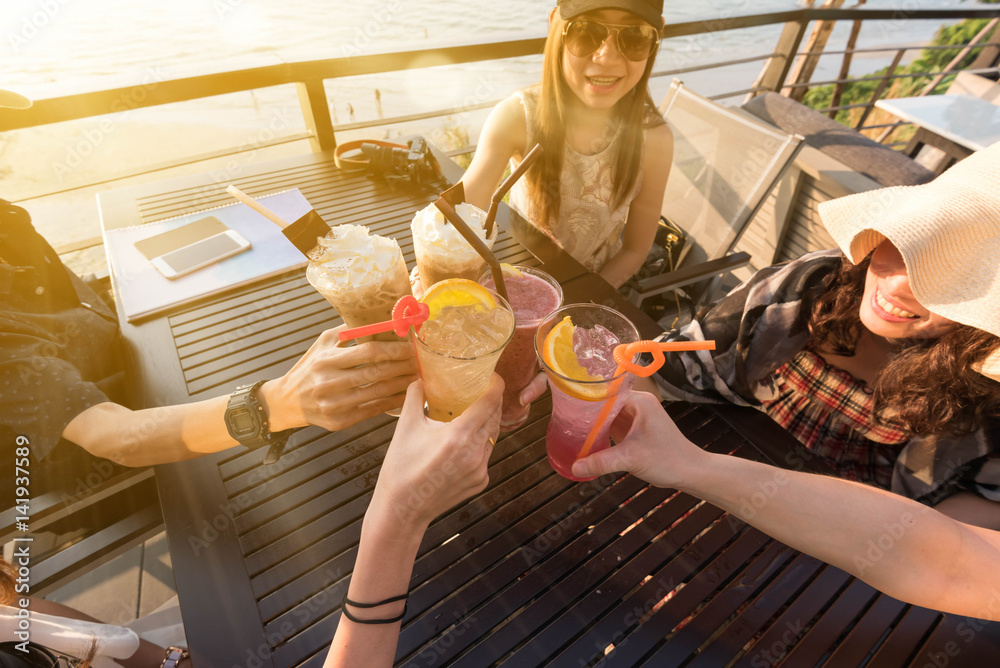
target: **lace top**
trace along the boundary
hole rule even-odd
[[[591,271],[598,272],[622,247],[622,235],[631,204],[641,188],[643,177],[640,173],[632,190],[621,205],[614,209],[613,156],[617,132],[598,152],[589,155],[578,152],[567,144],[565,148],[560,183],[561,202],[558,220],[550,221],[546,233],[573,257]],[[521,179],[511,188],[509,200],[511,207],[539,228],[538,214],[531,204],[525,179]],[[532,122],[536,106],[536,93],[530,90],[516,92],[524,108],[527,124],[527,147],[534,146]]]
[[[814,351],[804,349],[758,385],[757,397],[763,410],[813,452],[834,467],[840,477],[889,488],[896,459],[910,437],[909,433],[892,425],[877,423],[872,418],[873,398],[864,383],[845,371],[830,365]]]

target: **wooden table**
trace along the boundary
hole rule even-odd
[[[783,656],[787,665],[924,665],[930,656],[957,648],[966,665],[993,665],[1000,654],[997,624],[971,631],[968,620],[909,606],[880,594],[846,574],[780,544],[712,506],[671,490],[652,488],[632,476],[612,476],[577,484],[555,475],[547,463],[543,441],[551,402],[537,401],[525,426],[499,440],[490,462],[490,484],[486,491],[438,519],[428,530],[414,568],[408,611],[399,640],[397,664],[411,666],[651,665],[764,666]],[[311,427],[296,434],[278,463],[262,467],[264,452],[237,449],[155,469],[181,607],[195,668],[320,666],[340,617],[339,607],[354,563],[362,520],[396,421],[382,415],[335,434]],[[138,379],[137,394],[148,404],[185,401],[230,392],[238,383],[282,374],[322,330],[341,322],[299,273],[267,280],[138,326],[123,325]],[[411,267],[414,260],[407,226],[414,211],[432,200],[440,186],[394,188],[366,176],[339,173],[329,154],[312,154],[249,170],[234,182],[253,195],[297,185],[329,223],[357,222],[398,238]],[[674,404],[669,408],[682,429],[704,448],[816,471],[785,432],[755,410]],[[100,202],[105,225],[153,221],[226,201],[207,175],[103,194]],[[649,337],[658,327],[597,276],[589,273],[543,239],[521,236],[538,258],[504,232],[496,247],[503,260],[543,266],[562,280],[567,300],[616,304]]]
[[[937,171],[942,171],[953,163],[1000,140],[1000,107],[974,96],[953,94],[883,99],[876,102],[877,107],[903,120],[916,126],[916,131],[904,151],[912,157],[916,156],[924,145],[932,146],[944,152],[947,158]]]

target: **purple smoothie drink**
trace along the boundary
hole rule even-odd
[[[505,272],[504,277],[510,303],[514,311],[516,324],[513,337],[497,363],[496,371],[504,380],[503,406],[500,425],[501,431],[511,431],[521,426],[527,419],[531,406],[520,406],[519,394],[528,385],[538,372],[539,368],[534,348],[535,333],[540,322],[550,313],[562,305],[563,295],[561,287],[556,280],[544,272],[530,267],[516,266],[519,276],[512,272]],[[495,290],[493,278],[488,271],[480,277],[480,284]]]

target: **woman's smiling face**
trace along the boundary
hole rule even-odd
[[[928,311],[917,301],[912,292],[905,263],[898,249],[887,238],[877,246],[872,255],[866,277],[864,293],[860,307],[860,318],[863,325],[874,334],[889,339],[928,338],[938,338],[958,327],[958,323]]]
[[[630,61],[618,51],[616,36],[613,32],[598,50],[586,57],[575,56],[564,46],[562,50],[562,69],[564,78],[569,88],[584,105],[593,109],[611,109],[640,82],[644,73],[647,61]],[[606,9],[587,13],[575,18],[619,25],[644,25],[644,20],[626,11]]]

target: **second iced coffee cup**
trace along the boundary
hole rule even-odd
[[[462,278],[476,281],[485,267],[485,261],[465,239],[457,229],[447,221],[435,205],[431,204],[417,213],[411,224],[415,255],[421,283],[425,291],[432,285],[449,278]],[[485,230],[486,212],[471,204],[463,203],[456,206],[456,212],[485,243],[491,249],[496,238],[498,227],[494,225],[492,236],[487,239]]]
[[[397,242],[393,239],[370,234],[366,227],[354,225],[341,225],[333,228],[312,253],[306,274],[310,283],[339,313],[349,328],[391,320],[393,307],[402,296],[410,294],[410,285],[405,262]],[[362,340],[399,341],[392,331]]]

